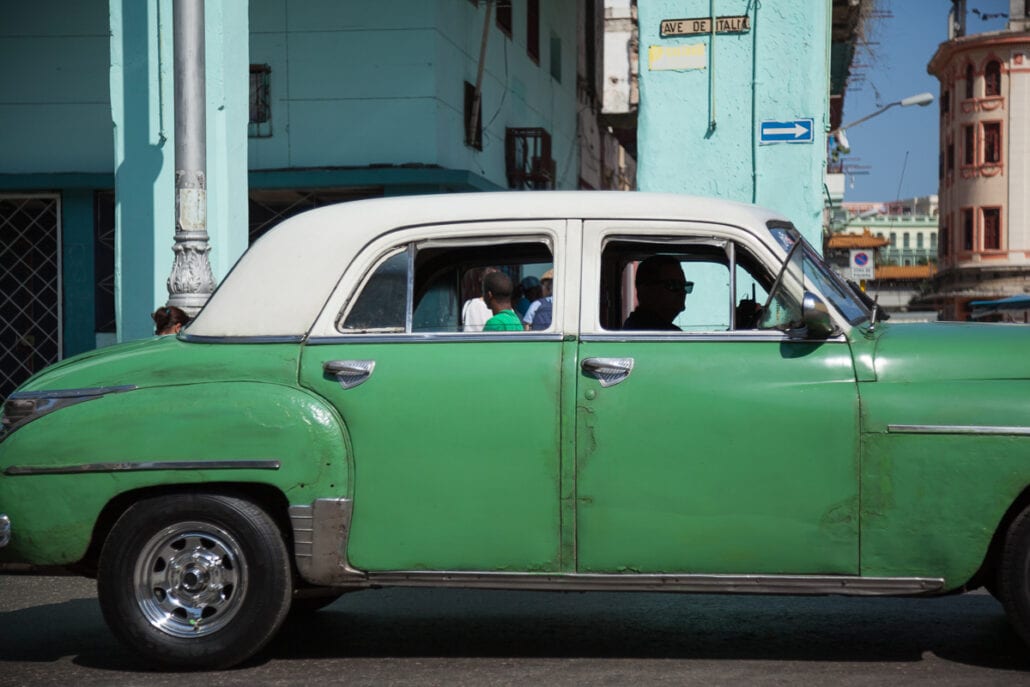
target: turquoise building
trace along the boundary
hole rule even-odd
[[[864,3],[844,0],[799,0],[788,2],[757,2],[753,0],[639,0],[640,62],[640,99],[638,141],[638,182],[640,190],[691,193],[756,203],[777,210],[791,218],[813,245],[821,246],[827,132],[839,122],[843,93],[852,57],[854,37]]]
[[[370,196],[508,188],[577,188],[583,186],[582,117],[600,89],[598,34],[603,19],[595,0],[499,0],[488,7],[485,0],[377,0],[373,2],[259,0],[207,0],[205,8],[207,160],[207,218],[214,278],[222,278],[253,239],[282,218],[317,205]],[[173,0],[42,0],[6,4],[0,28],[0,63],[8,66],[0,77],[0,285],[0,398],[34,371],[58,359],[108,343],[152,335],[151,310],[166,301],[174,228]]]

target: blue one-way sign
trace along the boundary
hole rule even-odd
[[[814,120],[809,118],[784,121],[762,121],[760,131],[760,143],[764,144],[777,143],[812,143],[814,139],[813,133],[814,129]]]

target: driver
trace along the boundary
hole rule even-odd
[[[687,281],[678,259],[669,255],[655,255],[644,260],[638,265],[635,278],[638,305],[622,325],[624,330],[658,330],[681,331],[673,322],[676,316],[684,310],[686,295],[692,292],[693,282]]]

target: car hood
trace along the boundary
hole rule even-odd
[[[968,380],[1030,379],[1030,325],[939,322],[941,323],[910,323],[884,324],[878,336],[874,360],[877,381],[892,382]]]
[[[33,376],[18,391],[46,391],[132,385],[139,388],[223,381],[256,381],[289,384],[296,384],[299,344],[187,343],[171,335],[110,346],[78,355],[51,366]]]

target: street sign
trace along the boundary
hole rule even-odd
[[[875,268],[873,255],[871,251],[863,249],[850,249],[850,265],[853,280],[870,280],[875,278]]]
[[[665,19],[660,22],[660,37],[707,34],[711,33],[711,19],[707,17],[700,18],[680,19]],[[739,16],[724,16],[716,17],[715,29],[717,33],[744,33],[750,31],[750,17],[746,15]]]
[[[814,139],[814,120],[810,118],[784,121],[762,121],[760,129],[760,144],[785,143],[812,143]]]

